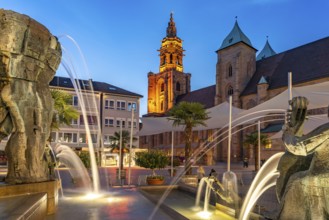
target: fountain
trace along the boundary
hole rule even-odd
[[[73,150],[69,147],[65,145],[58,144],[55,148],[55,153],[59,163],[60,163],[64,165],[68,168],[70,174],[73,180],[79,187],[79,189],[81,189],[84,191],[91,192],[92,188],[90,179],[89,174],[87,170],[81,160]]]
[[[0,86],[1,90],[0,103],[0,140],[6,137],[9,137],[5,150],[8,160],[8,171],[5,180],[7,185],[1,188],[0,196],[14,195],[19,192],[20,193],[47,192],[47,213],[51,214],[55,212],[57,204],[58,190],[56,181],[52,181],[50,173],[53,173],[53,167],[48,167],[48,162],[42,158],[49,158],[44,156],[47,140],[50,134],[50,126],[52,117],[53,105],[52,99],[49,88],[49,83],[53,78],[61,60],[61,48],[57,38],[50,33],[46,27],[29,17],[9,10],[0,9],[0,26],[1,32],[0,39],[1,68],[0,76],[1,74]]]
[[[277,153],[267,160],[258,172],[253,181],[250,187],[246,196],[245,196],[243,204],[240,211],[239,220],[247,220],[252,209],[260,196],[268,189],[276,184],[276,181],[279,175],[279,173],[277,170],[278,164],[280,159],[283,154],[284,153]]]

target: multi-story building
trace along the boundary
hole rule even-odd
[[[292,82],[293,86],[301,86],[313,84],[329,80],[329,69],[328,65],[329,55],[329,37],[324,38],[277,54],[272,48],[267,40],[265,46],[258,54],[250,40],[243,32],[236,21],[231,31],[225,38],[217,51],[216,76],[216,84],[190,92],[190,84],[191,74],[183,73],[183,58],[182,40],[176,36],[176,28],[171,14],[167,30],[167,35],[162,41],[160,52],[160,73],[148,73],[149,84],[148,89],[148,114],[144,116],[164,116],[171,107],[182,101],[197,102],[203,104],[207,109],[226,101],[232,96],[233,106],[244,109],[249,109],[277,95],[287,89],[288,81],[288,71],[293,73]],[[140,147],[165,149],[169,148],[171,133],[165,133],[140,137]],[[250,128],[243,132],[239,132],[232,137],[232,160],[241,160],[246,153],[243,147],[243,138],[245,134],[256,129]],[[207,162],[227,160],[227,142],[224,141],[207,153]],[[199,146],[200,141],[210,141],[215,130],[194,131],[194,147]],[[276,152],[284,150],[282,142],[276,140],[261,150],[266,159]],[[185,143],[181,133],[176,132],[174,143],[176,155],[182,154],[184,149],[178,148]],[[278,124],[262,124],[262,133],[275,132],[281,129],[283,121]]]
[[[95,151],[102,155],[102,165],[118,165],[118,153],[111,152],[109,147],[111,143],[109,139],[116,132],[120,133],[120,129],[129,131],[133,130],[134,136],[138,139],[136,135],[139,129],[139,121],[140,99],[143,96],[112,85],[104,82],[98,82],[91,80],[76,80],[72,82],[70,78],[55,76],[50,83],[50,88],[64,91],[72,96],[72,104],[80,114],[79,120],[72,120],[71,126],[62,125],[58,131],[53,131],[51,135],[53,145],[58,143],[67,145],[76,150],[84,150],[88,148],[88,143],[92,142]],[[86,129],[90,130],[90,141],[86,133]],[[133,145],[138,148],[139,141],[135,141]],[[75,87],[77,87],[80,92],[76,92]],[[85,116],[82,115],[85,111]]]

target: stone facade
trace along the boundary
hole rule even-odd
[[[254,48],[249,39],[242,31],[236,21],[232,30],[223,41],[221,47],[216,51],[217,55],[215,94],[209,95],[212,87],[204,88],[194,91],[186,91],[186,94],[181,94],[178,98],[174,95],[164,95],[164,99],[170,103],[163,108],[161,116],[174,105],[181,101],[199,102],[203,104],[208,103],[214,103],[211,105],[207,104],[207,109],[226,101],[232,96],[233,106],[244,109],[249,109],[270,99],[287,89],[288,81],[288,71],[293,73],[292,83],[294,87],[314,84],[329,80],[327,60],[329,59],[329,50],[324,49],[329,47],[329,38],[324,38],[278,54],[274,51],[267,40],[265,46],[256,58],[257,50]],[[247,134],[257,130],[257,126],[254,126],[232,135],[232,144],[231,161],[239,161],[245,156],[252,158],[254,153],[252,151],[248,152],[243,145],[243,137]],[[267,159],[272,155],[284,149],[281,139],[275,139],[268,145],[261,149],[261,159]],[[165,83],[165,73],[161,76],[150,72],[149,77],[149,104],[148,102],[149,113],[153,111],[151,106],[155,103],[155,94],[156,80],[160,80],[161,77]],[[158,135],[152,135],[141,138],[141,147],[150,148],[157,148],[167,146]],[[227,141],[224,140],[213,149],[214,161],[227,161]],[[269,122],[261,124],[261,129],[265,131],[268,126],[274,125],[277,130],[272,130],[265,134],[269,136],[279,131],[279,124],[283,124],[284,117],[275,116],[278,122],[272,123]],[[198,142],[211,139],[211,135],[204,139],[199,136],[201,134],[196,134],[194,146],[198,146]],[[323,109],[312,110],[312,114],[319,113],[324,113]],[[183,145],[184,141],[182,138],[179,142],[175,142],[175,146]],[[232,130],[232,133],[242,128],[241,126]],[[208,133],[216,133],[215,129]]]
[[[150,72],[148,75],[148,114],[152,115],[153,114],[163,114],[175,105],[176,96],[188,93],[190,90],[190,81],[191,75],[186,73],[180,72],[173,69],[169,69],[159,73],[154,73]]]
[[[178,95],[186,94],[190,92],[190,82],[191,74],[183,72],[183,61],[184,51],[182,47],[182,40],[177,36],[177,32],[173,17],[171,13],[170,21],[167,28],[167,34],[165,38],[163,38],[159,52],[160,62],[159,73],[148,72],[148,115],[157,115],[159,116],[164,114],[176,104],[176,99]]]

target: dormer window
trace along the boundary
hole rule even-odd
[[[232,77],[233,73],[233,70],[232,65],[229,65],[228,70],[228,77]]]

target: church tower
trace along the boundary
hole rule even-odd
[[[177,96],[190,92],[190,82],[191,74],[183,72],[183,55],[184,50],[182,46],[182,41],[177,35],[177,31],[173,16],[171,12],[170,18],[166,32],[166,37],[163,38],[159,52],[160,62],[159,69],[159,73],[155,73],[151,72],[148,73],[148,115],[155,115],[159,116],[163,115],[170,109],[175,105],[175,100]]]
[[[256,54],[257,50],[252,46],[251,42],[247,36],[243,33],[239,26],[237,21],[236,21],[232,30],[223,41],[220,48],[216,51],[217,55],[216,76],[216,89],[215,106],[225,101],[228,101],[228,97],[232,95],[232,102],[235,107],[241,108],[240,95],[245,88],[248,82],[252,76],[255,72],[256,68]]]
[[[232,105],[241,109],[241,104],[240,95],[255,72],[256,68],[256,50],[252,45],[249,39],[242,31],[239,26],[237,21],[236,21],[232,30],[223,41],[220,47],[217,51],[216,78],[216,88],[215,105],[216,105],[229,100],[229,96],[232,96]],[[231,160],[234,161],[241,159],[243,154],[241,146],[242,144],[241,133],[233,134],[238,129],[233,129],[231,153],[232,157]],[[223,141],[217,148],[217,158],[220,160],[228,160],[227,155],[227,141]]]

